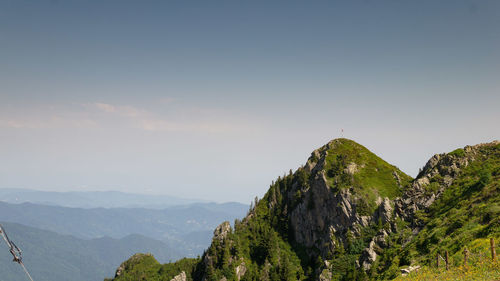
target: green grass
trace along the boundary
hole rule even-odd
[[[121,265],[124,266],[124,274],[121,275],[112,280],[117,281],[136,281],[140,280],[155,281],[159,281],[170,280],[184,270],[187,276],[187,280],[193,280],[192,276],[195,266],[200,260],[196,259],[185,258],[173,263],[161,264],[151,255],[147,254],[136,254]]]
[[[408,186],[412,178],[401,171],[396,167],[388,163],[368,150],[367,148],[351,140],[345,139],[337,139],[330,143],[332,147],[327,152],[325,167],[327,182],[335,191],[344,188],[353,187],[356,195],[360,197],[360,205],[365,206],[362,210],[364,215],[369,215],[375,210],[376,206],[375,202],[377,197],[393,199],[401,195],[404,187]],[[353,175],[346,173],[345,169],[353,163],[356,167],[356,171]],[[398,175],[401,181],[402,189],[399,185],[393,173]]]
[[[492,261],[490,254],[489,243],[489,239],[481,238],[482,239],[477,239],[467,245],[470,252],[468,260],[467,266],[464,266],[463,248],[454,255],[450,257],[450,269],[446,272],[444,261],[440,260],[440,266],[438,269],[435,263],[421,268],[417,271],[411,273],[407,276],[401,276],[395,279],[397,281],[413,281],[434,280],[438,281],[455,280],[482,280],[487,281],[496,280],[500,280],[500,263]],[[498,236],[496,241],[499,241]]]
[[[491,235],[495,236],[500,234],[500,150],[493,147],[485,147],[479,158],[462,171],[461,175],[441,196],[422,217],[426,225],[415,240],[417,249],[423,253],[433,253],[440,248],[455,252],[474,239]]]
[[[490,264],[479,264],[475,266],[473,262],[468,270],[463,269],[455,269],[447,273],[441,273],[432,268],[437,253],[444,255],[445,250],[449,252],[451,263],[454,268],[458,268],[463,262],[463,250],[465,246],[473,251],[482,252],[484,257],[488,254],[486,242],[488,237],[495,237],[499,244],[500,230],[500,147],[491,145],[481,147],[479,153],[474,155],[475,160],[460,172],[459,176],[453,183],[430,208],[427,212],[419,212],[418,217],[425,226],[407,245],[396,253],[398,258],[407,260],[406,265],[411,261],[425,267],[422,272],[401,280],[493,280],[489,274],[497,274],[494,278],[498,278],[498,265],[493,269]],[[472,279],[461,279],[464,275]],[[395,268],[404,265],[396,263]]]
[[[465,152],[463,148],[459,148],[449,153],[449,155],[455,156],[457,157],[461,157],[465,156]]]

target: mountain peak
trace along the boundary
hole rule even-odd
[[[338,138],[329,142],[312,153],[305,166],[305,170],[313,175],[320,173],[324,174],[328,186],[337,189],[351,187],[355,189],[369,190],[373,190],[375,194],[385,197],[393,198],[399,195],[402,189],[412,178],[407,175],[394,166],[388,163],[373,153],[365,147],[352,140],[344,138]]]
[[[349,147],[353,149],[366,149],[365,147],[358,143],[353,140],[345,138],[335,138],[337,139],[330,140],[328,143],[317,149],[318,151],[335,149],[345,147]]]

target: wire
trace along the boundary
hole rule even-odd
[[[20,262],[20,264],[31,281],[34,281],[31,276],[27,269],[26,268],[24,264],[25,263]]]
[[[2,225],[0,223],[0,233],[2,237],[6,243],[9,248],[10,251],[14,258],[14,260],[12,261],[19,263],[22,267],[26,274],[29,278],[32,281],[34,281],[27,269],[22,261],[22,251],[11,241],[10,240]]]

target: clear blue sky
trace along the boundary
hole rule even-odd
[[[249,202],[254,196],[262,196],[274,178],[303,164],[312,150],[339,136],[343,127],[345,137],[353,139],[413,176],[434,153],[446,152],[461,146],[500,139],[500,1],[128,1],[0,1],[0,173],[0,187],[29,188],[45,190],[116,190],[146,193],[157,193],[212,200]]]

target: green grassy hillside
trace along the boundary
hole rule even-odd
[[[465,247],[477,254],[486,258],[480,259],[473,259],[472,270],[478,279],[469,280],[495,280],[489,277],[481,279],[481,275],[490,276],[500,279],[500,270],[497,264],[492,264],[488,261],[489,251],[486,246],[486,238],[494,238],[500,244],[500,144],[493,144],[479,147],[472,162],[460,172],[460,176],[443,193],[427,212],[421,212],[416,219],[424,225],[423,229],[413,238],[405,229],[399,234],[402,240],[412,239],[404,248],[396,242],[390,250],[395,256],[390,257],[393,270],[389,272],[382,267],[381,273],[383,277],[388,278],[397,276],[397,267],[412,263],[429,266],[435,263],[436,254],[444,255],[445,251],[449,251],[451,264],[455,269],[463,263],[463,251]],[[431,181],[431,185],[435,183],[440,183],[443,179],[437,174]],[[461,148],[450,153],[459,157],[465,154]],[[442,277],[447,276],[447,272],[436,274],[431,272],[429,276]],[[449,274],[455,276],[462,274],[461,270],[455,271]]]
[[[150,254],[137,254],[134,255],[121,265],[119,271],[121,270],[124,273],[118,273],[118,276],[112,280],[119,281],[135,281],[140,280],[157,281],[170,280],[182,271],[185,271],[189,280],[192,280],[192,275],[195,265],[200,261],[197,259],[184,258],[173,263],[161,264]],[[109,278],[104,280],[110,280]]]
[[[320,155],[325,155],[325,159],[323,169],[327,178],[328,183],[334,190],[352,187],[355,193],[361,197],[366,205],[367,209],[361,212],[367,215],[375,210],[375,204],[377,197],[393,199],[402,194],[403,187],[408,185],[412,178],[401,171],[396,167],[388,163],[373,153],[363,146],[351,140],[341,138],[333,140],[318,150]]]

